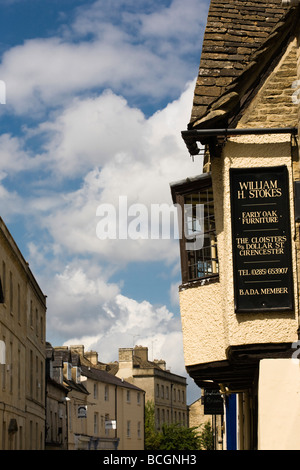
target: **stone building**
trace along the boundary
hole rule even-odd
[[[300,373],[297,350],[299,335],[299,168],[300,38],[300,1],[211,0],[190,120],[182,135],[188,150],[199,166],[199,176],[191,179],[184,175],[182,181],[171,184],[173,199],[181,208],[183,232],[180,242],[182,281],[179,291],[186,369],[200,388],[220,390],[224,400],[225,414],[224,449],[299,449],[300,409],[299,391]]]
[[[178,423],[184,426],[188,426],[188,408],[186,402],[186,378],[173,373],[166,369],[166,361],[162,360],[149,361],[148,356],[148,347],[136,346],[133,348],[119,348],[119,362],[111,365],[111,372],[116,374],[120,378],[132,383],[146,391],[145,401],[154,402],[155,412],[155,421],[157,430],[160,430],[164,423],[169,424]]]
[[[118,378],[107,372],[107,366],[98,361],[98,354],[94,351],[84,351],[84,345],[52,348],[49,344],[49,368],[50,378],[48,382],[47,405],[47,429],[46,444],[48,449],[89,450],[144,450],[144,391],[132,384]]]
[[[209,424],[212,432],[213,440],[213,450],[223,450],[223,412],[214,413],[214,410],[206,410],[205,403],[205,392],[206,391],[202,390],[201,397],[196,400],[189,405],[189,426],[192,428],[196,428],[197,433],[202,433],[205,429],[205,425]]]
[[[46,309],[46,299],[24,258],[4,223],[0,218],[0,339],[1,345],[0,378],[0,450],[39,450],[44,449],[45,427],[45,358],[46,354],[45,341]]]
[[[46,413],[45,450],[68,450],[68,421],[67,402],[69,401],[68,394],[69,390],[63,382],[63,375],[55,372],[63,370],[63,361],[61,355],[56,355],[54,349],[49,342],[46,345]]]

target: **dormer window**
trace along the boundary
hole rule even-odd
[[[81,367],[77,366],[75,368],[75,381],[76,383],[80,383],[81,381]]]
[[[182,272],[182,282],[185,283],[219,275],[218,274],[217,239],[216,235],[214,205],[213,193],[210,174],[206,173],[197,178],[174,184],[171,186],[173,197],[173,202],[177,204],[179,211],[180,237],[181,264]]]
[[[67,380],[72,380],[72,365],[70,363],[66,362],[64,364],[64,372]]]

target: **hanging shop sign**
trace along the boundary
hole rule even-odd
[[[233,266],[236,313],[264,311],[287,311],[293,309],[294,303],[291,246],[291,239],[288,171],[286,165],[277,167],[270,167],[239,169],[230,169],[231,212],[232,224]]]
[[[81,406],[78,406],[77,411],[77,417],[80,418],[87,418],[87,406],[83,405],[79,405]]]
[[[107,430],[111,430],[111,429],[115,430],[116,428],[116,420],[106,420],[105,423],[105,429]]]
[[[219,391],[218,390],[210,389],[205,389],[204,392],[204,415],[221,415],[224,413],[223,400],[221,395]]]

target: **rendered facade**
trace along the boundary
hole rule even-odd
[[[190,121],[182,135],[188,150],[199,166],[199,177],[189,179],[185,174],[182,180],[171,185],[173,201],[182,207],[184,233],[180,245],[182,283],[179,289],[186,369],[201,388],[219,390],[223,396],[225,411],[224,449],[299,449],[300,436],[299,363],[297,352],[299,333],[299,238],[298,183],[300,179],[298,146],[300,70],[300,2],[229,1],[211,0]]]

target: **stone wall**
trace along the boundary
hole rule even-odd
[[[244,113],[244,115],[240,122],[239,127],[260,127],[264,128],[268,127],[272,128],[277,127],[296,127],[298,122],[298,106],[294,104],[293,95],[295,92],[295,83],[297,80],[297,55],[298,51],[296,38],[289,46],[285,55],[261,88],[249,107]]]

